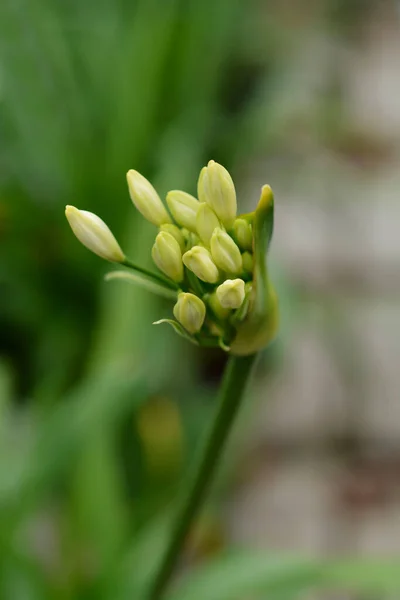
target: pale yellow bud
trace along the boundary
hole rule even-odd
[[[213,261],[211,254],[205,247],[195,246],[185,253],[182,258],[184,265],[190,270],[201,280],[210,283],[216,283],[219,278],[219,272]]]
[[[245,219],[239,218],[234,221],[233,229],[235,238],[239,245],[243,250],[252,250],[252,244],[253,240],[252,229],[251,225]]]
[[[249,252],[244,252],[242,255],[243,269],[249,273],[253,273],[254,262],[253,255]]]
[[[136,171],[131,169],[127,174],[127,179],[130,196],[132,201],[143,217],[152,223],[157,226],[167,223],[171,223],[171,219],[159,196],[153,186],[146,178]]]
[[[120,263],[125,260],[125,256],[122,250],[114,236],[106,224],[96,215],[90,212],[78,209],[72,206],[67,206],[65,212],[68,221],[73,232],[80,242],[95,254],[109,261]]]
[[[174,237],[170,233],[162,231],[157,236],[152,249],[152,258],[158,268],[171,279],[176,282],[182,282],[184,275],[181,250],[178,243]]]
[[[169,233],[175,238],[179,245],[182,253],[185,251],[186,245],[186,241],[183,234],[181,229],[175,225],[171,224],[167,223],[169,224],[164,224],[160,226],[160,231],[164,231]]]
[[[173,190],[168,193],[166,199],[168,206],[174,218],[178,224],[193,232],[196,232],[196,219],[199,203],[195,197],[185,192],[178,190]]]
[[[239,274],[242,270],[242,259],[240,251],[238,247],[230,236],[220,228],[214,230],[210,243],[212,257],[216,265],[223,271],[233,274]]]
[[[221,165],[212,160],[204,167],[200,173],[198,184],[198,195],[200,202],[205,202],[210,205],[220,220],[228,229],[232,227],[236,216],[237,205],[235,188],[231,177],[228,171]]]
[[[243,280],[239,279],[232,280],[228,279],[217,288],[216,293],[218,299],[220,303],[223,308],[237,309],[242,305],[245,295],[245,284]]]
[[[180,293],[178,296],[178,300],[173,309],[174,316],[190,334],[194,334],[200,331],[206,315],[206,308],[204,302],[198,297],[190,293]]]
[[[220,221],[218,219],[216,215],[209,205],[205,203],[201,203],[198,210],[197,214],[196,223],[196,228],[199,235],[201,239],[205,244],[209,245],[211,237],[215,229],[221,227]]]

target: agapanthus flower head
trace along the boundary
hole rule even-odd
[[[125,279],[174,301],[173,312],[174,319],[166,318],[156,322],[170,324],[178,334],[200,346],[219,346],[224,350],[236,355],[252,354],[269,344],[276,334],[278,323],[278,304],[275,292],[269,278],[267,255],[273,229],[274,200],[271,188],[265,184],[255,211],[238,216],[234,184],[228,170],[211,160],[201,171],[198,183],[198,199],[187,192],[172,189],[167,195],[165,205],[151,183],[138,172],[130,170],[127,175],[129,190],[133,202],[141,214],[158,228],[151,254],[158,272],[151,272],[130,262],[125,256],[107,226],[97,216],[70,207],[67,216],[75,233],[82,243],[104,258],[119,262],[135,272],[131,275],[126,271],[113,272],[108,279]]]

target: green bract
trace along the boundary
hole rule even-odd
[[[166,317],[156,323],[169,323],[176,332],[197,345],[206,346],[218,346],[234,355],[250,355],[268,345],[276,335],[278,324],[278,301],[268,273],[267,254],[273,231],[274,202],[272,190],[267,184],[263,187],[258,205],[254,212],[238,216],[236,212],[236,195],[233,181],[225,168],[211,160],[201,171],[198,184],[199,199],[178,189],[169,192],[166,199],[172,218],[152,185],[142,175],[132,170],[127,173],[128,185],[133,202],[144,217],[159,228],[152,250],[153,261],[161,273],[151,272],[129,261],[123,254],[107,226],[94,215],[90,216],[88,227],[80,212],[70,206],[68,216],[77,214],[80,220],[77,226],[74,221],[71,225],[78,238],[93,251],[107,259],[117,261],[134,271],[133,277],[126,271],[114,272],[108,279],[123,279],[142,286],[154,293],[174,301],[173,314],[176,320]]]

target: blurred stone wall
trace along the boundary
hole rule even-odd
[[[324,23],[310,35],[304,35],[292,61],[291,70],[303,73],[304,88],[291,104],[282,97],[282,105],[291,107],[281,117],[281,124],[292,123],[290,135],[260,160],[249,165],[242,194],[254,196],[254,189],[266,181],[272,185],[277,198],[276,225],[272,256],[289,287],[290,302],[283,303],[281,364],[277,372],[259,379],[255,387],[258,400],[246,451],[246,468],[227,507],[226,518],[233,541],[259,547],[322,554],[352,553],[368,556],[392,556],[400,554],[400,74],[400,6],[393,2],[371,3],[366,20],[356,21],[356,33],[339,35]]]

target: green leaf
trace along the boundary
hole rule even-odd
[[[344,561],[338,561],[325,565],[322,570],[321,576],[321,580],[325,587],[334,588],[349,589],[362,592],[373,592],[377,593],[386,592],[400,592],[400,559],[394,560],[389,562],[385,562],[373,560],[361,560],[352,559]]]
[[[300,590],[314,583],[321,569],[310,561],[294,558],[280,558],[269,555],[261,554],[252,555],[240,553],[239,554],[229,555],[198,568],[193,574],[189,576],[178,586],[177,590],[166,596],[167,600],[230,600],[236,600],[251,592],[267,592],[292,593],[295,586]]]
[[[169,539],[171,524],[171,513],[167,508],[162,515],[158,515],[140,532],[127,549],[115,568],[114,572],[109,575],[107,584],[99,589],[98,599],[103,600],[128,600],[133,599],[142,600],[146,599],[146,593],[154,578]]]
[[[199,345],[198,341],[188,333],[180,323],[172,319],[162,319],[153,323],[153,325],[157,325],[165,323],[169,324],[174,330],[177,334],[196,345]]]
[[[25,513],[44,492],[49,484],[74,460],[91,432],[97,431],[106,425],[114,424],[125,414],[142,403],[148,395],[148,388],[142,376],[131,372],[130,365],[124,364],[108,370],[101,375],[88,379],[86,383],[78,388],[60,405],[56,407],[41,426],[37,439],[27,451],[20,469],[13,475],[9,473],[7,478],[0,477],[0,503],[3,510],[4,526],[11,526],[8,514]]]
[[[114,271],[109,273],[105,276],[105,280],[108,281],[120,280],[135,284],[157,295],[167,299],[176,301],[178,292],[165,285],[160,281],[155,279],[151,279],[150,277],[139,272]]]
[[[400,592],[400,574],[399,561],[383,562],[368,560],[322,561],[292,557],[282,557],[265,554],[236,553],[232,555],[227,555],[199,567],[191,574],[181,581],[177,588],[166,596],[167,600],[239,600],[247,593],[261,593],[277,600],[290,600],[298,598],[299,594],[314,589],[329,591],[338,591],[371,592],[377,594],[386,592],[395,593]]]

